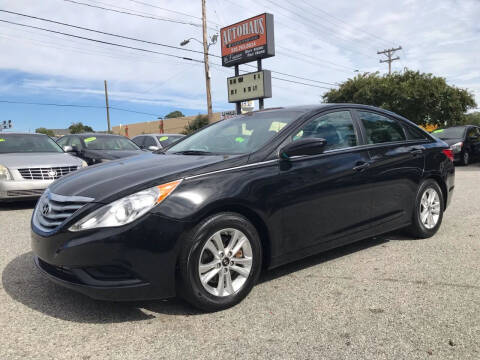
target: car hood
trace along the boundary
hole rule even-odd
[[[167,182],[179,179],[184,177],[244,164],[248,157],[215,155],[204,156],[188,155],[174,155],[142,152],[142,155],[117,160],[89,167],[63,177],[50,186],[50,191],[56,194],[68,196],[80,196],[93,198],[95,202],[107,203],[135,192]]]
[[[44,167],[51,168],[49,167],[72,166],[81,166],[81,160],[66,153],[2,153],[0,156],[0,165],[2,165],[12,169],[25,168]]]
[[[97,159],[112,160],[124,158],[137,155],[143,153],[143,151],[141,150],[87,150],[89,149],[85,150],[85,155],[91,158]]]
[[[464,140],[461,138],[456,138],[454,139],[441,139],[450,146],[456,143],[461,142]]]

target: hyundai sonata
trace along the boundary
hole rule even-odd
[[[200,309],[214,311],[232,306],[240,301],[251,291],[263,268],[272,268],[319,252],[397,229],[407,228],[414,237],[429,238],[439,229],[444,211],[451,200],[454,184],[454,170],[451,151],[446,143],[433,137],[403,117],[377,108],[348,104],[326,104],[322,105],[271,109],[247,114],[215,123],[179,141],[165,150],[96,165],[60,179],[50,186],[37,205],[32,218],[32,246],[38,268],[53,281],[98,299],[123,300],[168,298],[178,294]]]

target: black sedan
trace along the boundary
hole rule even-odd
[[[480,127],[471,125],[465,125],[463,126],[457,126],[444,129],[440,129],[433,131],[433,135],[445,141],[450,147],[453,153],[455,162],[467,166],[474,159],[480,158]]]
[[[251,113],[217,122],[181,140],[163,152],[149,153],[88,168],[60,179],[50,186],[37,205],[32,218],[32,246],[37,266],[43,274],[59,284],[99,299],[124,300],[166,298],[179,294],[192,304],[206,311],[213,311],[233,306],[247,295],[257,280],[262,268],[272,268],[329,249],[401,228],[407,228],[414,237],[427,238],[437,233],[454,188],[454,171],[452,152],[446,143],[431,136],[407,120],[393,113],[367,106],[347,104],[323,105],[273,109]]]
[[[138,146],[129,139],[123,136],[110,134],[82,133],[63,136],[63,137],[56,141],[64,150],[86,161],[88,165],[92,165],[96,164],[140,154],[142,151]]]

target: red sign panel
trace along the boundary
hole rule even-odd
[[[252,61],[258,59],[270,57],[275,55],[274,42],[273,14],[265,13],[254,17],[220,29],[222,57],[222,65],[227,67]]]

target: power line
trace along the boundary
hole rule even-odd
[[[1,22],[12,24],[58,34],[62,35],[95,42],[113,46],[121,47],[129,49],[153,53],[161,55],[173,57],[203,63],[203,60],[188,58],[171,54],[163,53],[151,50],[124,45],[81,36],[44,28],[31,25],[23,24],[0,19]],[[116,34],[101,31],[79,26],[69,24],[48,19],[0,9],[1,12],[13,14],[38,20],[45,21],[83,30],[121,38],[144,43],[186,51],[202,54],[204,52],[195,50],[185,49],[171,45],[170,45],[134,38]],[[278,71],[272,70],[273,73],[307,81],[336,86],[337,84],[311,79]],[[255,69],[255,65],[248,64],[244,65]],[[221,56],[210,54],[212,57],[221,58]]]
[[[29,105],[43,106],[64,107],[89,108],[100,109],[105,109],[105,106],[89,105],[69,104],[47,103],[26,102],[20,101],[0,100],[0,103],[16,104]],[[115,107],[110,106],[109,108],[119,111],[154,116],[156,117],[160,115],[151,113],[132,110],[123,108]]]
[[[57,34],[85,40],[104,44],[128,49],[157,54],[170,57],[176,58],[184,60],[198,62],[203,63],[203,60],[194,59],[176,55],[146,49],[124,45],[96,39],[71,34],[44,28],[38,27],[32,25],[28,25],[0,19],[0,22],[2,22],[16,25],[35,29]]]
[[[6,10],[0,9],[0,12],[2,12],[43,21],[60,25],[78,29],[110,36],[138,42],[170,48],[189,52],[198,53],[203,55],[203,51],[193,50],[171,45],[150,41],[131,37],[120,35],[102,31],[84,27],[70,24],[53,20],[35,16],[24,14]],[[213,54],[209,54],[209,55],[220,58],[221,57]]]
[[[185,16],[194,18],[200,20],[202,20],[202,18],[200,17],[185,13],[178,11],[165,8],[155,5],[141,1],[137,0],[126,0],[128,1],[146,6],[158,9],[165,11],[174,13]],[[209,22],[216,25],[221,25],[213,21],[207,21]]]
[[[176,20],[148,15],[136,14],[130,11],[136,11],[134,10],[126,11],[122,10],[118,10],[110,8],[90,4],[72,0],[63,0],[70,3],[81,5],[112,12],[120,13],[126,15],[135,16],[155,20],[168,22],[192,26],[197,27],[201,27],[201,25],[196,23],[180,21],[181,20]],[[116,6],[114,7],[121,8]]]
[[[379,40],[385,44],[389,44],[392,43],[378,36],[360,28],[352,25],[343,20],[324,10],[311,4],[305,0],[302,0],[305,4],[321,13],[325,14],[325,15],[334,19],[339,23],[343,23],[345,28],[348,29],[349,27],[356,31],[362,32],[367,35],[378,40]],[[330,21],[329,21],[332,25],[337,25]]]

